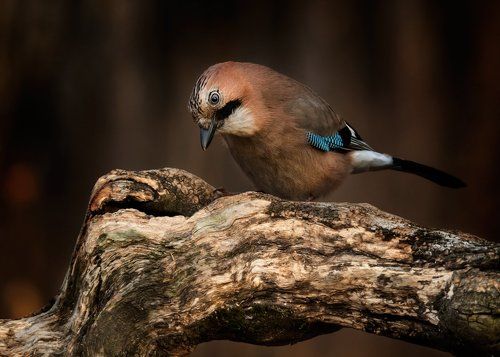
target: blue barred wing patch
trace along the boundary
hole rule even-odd
[[[344,141],[343,140],[341,136],[337,133],[336,133],[332,136],[325,137],[325,141],[327,141],[329,145],[330,149],[334,150],[337,149],[344,149],[345,147]]]
[[[326,152],[330,151],[329,144],[325,139],[326,138],[319,135],[315,134],[311,132],[307,132],[306,137],[307,135],[307,140],[310,145],[318,149]]]
[[[307,140],[310,145],[320,150],[327,152],[333,150],[345,150],[344,144],[343,140],[339,134],[337,133],[331,136],[321,136],[307,131]]]

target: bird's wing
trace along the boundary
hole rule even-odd
[[[283,98],[279,101],[283,106],[283,110],[299,129],[303,129],[307,134],[307,141],[313,146],[324,151],[337,151],[344,152],[354,150],[372,150],[372,148],[362,140],[361,136],[345,121],[336,113],[328,103],[308,87],[292,79],[276,73],[270,73],[286,80],[281,80],[271,81],[269,87],[263,88],[264,98],[267,98],[269,107],[280,106],[276,102],[276,98]],[[274,84],[280,83],[279,87]]]
[[[338,115],[331,107],[328,103],[306,86],[294,81],[295,86],[297,86],[293,96],[287,101],[288,105],[286,109],[292,116],[298,127],[306,131],[309,144],[321,150],[326,151],[334,150],[343,152],[354,150],[374,150],[366,143],[365,143],[357,131]]]
[[[324,136],[332,135],[344,126],[345,123],[341,117],[333,110],[329,104],[316,94],[309,88],[295,81],[297,88],[285,103],[285,112],[290,116],[299,128]]]
[[[307,140],[310,145],[325,152],[334,151],[345,152],[355,150],[367,150],[374,151],[367,143],[365,143],[358,133],[345,121],[342,128],[332,135],[324,136],[311,132],[306,133]]]

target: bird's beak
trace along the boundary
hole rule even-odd
[[[216,120],[217,119],[213,118],[210,125],[208,129],[202,128],[200,128],[200,140],[201,146],[204,151],[207,149],[211,142],[215,133],[217,126]]]

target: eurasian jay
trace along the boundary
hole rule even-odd
[[[188,106],[194,120],[200,128],[201,147],[206,150],[216,132],[222,135],[233,157],[259,190],[287,199],[298,200],[310,200],[323,196],[337,188],[349,174],[386,169],[398,170],[418,175],[446,187],[457,188],[466,186],[460,179],[434,168],[374,151],[361,137],[354,128],[339,116],[328,103],[306,86],[265,66],[250,63],[227,62],[212,65],[199,77],[193,89]]]

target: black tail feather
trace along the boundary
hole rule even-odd
[[[418,175],[431,181],[442,186],[453,188],[459,188],[466,187],[466,185],[463,181],[456,177],[437,169],[421,164],[415,162],[393,157],[393,167],[390,167],[394,170],[406,172]]]

